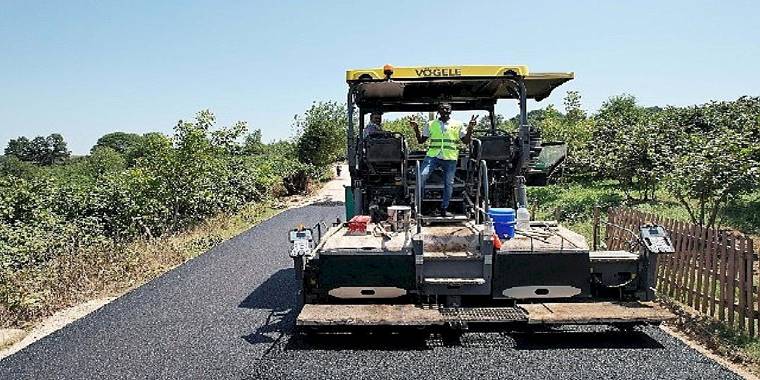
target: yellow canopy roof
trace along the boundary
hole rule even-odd
[[[400,80],[411,79],[457,78],[455,77],[468,78],[476,78],[499,77],[503,76],[510,71],[519,76],[525,76],[529,74],[528,67],[524,65],[452,65],[450,66],[426,66],[392,67],[393,73],[392,78]],[[369,69],[359,69],[347,70],[346,75],[346,81],[377,80],[385,79],[384,68],[371,68]]]
[[[555,88],[575,77],[573,72],[540,73],[530,73],[527,66],[521,65],[503,66],[443,66],[393,67],[390,81],[386,79],[384,68],[347,70],[347,82],[356,86],[357,100],[358,105],[375,105],[384,109],[410,110],[427,103],[431,108],[442,98],[449,100],[454,108],[467,109],[492,105],[499,99],[518,99],[518,93],[514,82],[509,78],[520,77],[525,84],[527,98],[539,101],[548,97]]]

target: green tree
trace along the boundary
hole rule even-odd
[[[718,133],[707,136],[693,136],[687,144],[691,146],[687,151],[676,158],[674,168],[667,176],[666,187],[679,201],[689,213],[692,222],[704,226],[713,227],[725,204],[741,195],[757,190],[760,179],[760,163],[751,157],[751,150],[745,148],[751,144],[746,134],[723,127]]]
[[[30,154],[30,143],[29,139],[24,136],[21,136],[15,139],[11,139],[8,143],[7,147],[5,148],[4,153],[7,156],[13,156],[23,161],[32,161]]]
[[[245,137],[245,140],[243,148],[243,152],[248,155],[256,155],[263,154],[265,150],[265,145],[262,141],[262,133],[260,129],[255,129]]]
[[[44,164],[50,165],[56,163],[60,163],[64,161],[70,157],[70,152],[67,147],[67,144],[64,139],[62,135],[55,133],[46,137],[46,141],[48,149],[48,155],[45,157]]]
[[[674,136],[672,145],[673,167],[667,174],[666,188],[675,196],[688,212],[693,222],[705,226],[712,227],[727,203],[737,199],[742,195],[760,190],[760,147],[758,136],[760,129],[760,98],[743,97],[735,101],[725,102],[713,102],[699,106],[678,109],[670,107],[657,114],[662,115],[661,122],[669,127],[668,134]]]
[[[617,179],[628,197],[633,198],[631,191],[639,191],[639,200],[648,200],[654,197],[657,185],[670,166],[669,141],[671,136],[664,130],[665,124],[655,122],[651,113],[638,105],[635,97],[628,95],[614,96],[606,101],[595,116],[593,135],[590,143],[593,147],[590,159],[590,166],[604,177]]]
[[[327,102],[316,102],[302,115],[294,117],[294,126],[298,136],[297,143],[299,161],[323,168],[345,156],[346,142],[346,106],[333,101]]]
[[[127,155],[130,151],[134,149],[141,143],[143,136],[135,133],[117,132],[113,132],[102,136],[98,139],[96,143],[91,149],[91,153],[96,151],[97,149],[107,147],[112,149],[116,152],[123,155]]]
[[[62,135],[55,133],[46,137],[38,136],[30,141],[24,136],[10,140],[8,145],[5,150],[5,154],[14,156],[23,161],[33,162],[42,165],[51,165],[55,163],[61,163],[70,157],[70,153],[67,148],[67,145]]]
[[[568,91],[564,99],[565,117],[568,123],[573,124],[579,123],[587,118],[585,111],[581,107],[581,94],[577,91]]]
[[[123,156],[114,149],[107,146],[103,146],[94,150],[87,159],[87,164],[90,169],[93,176],[96,177],[100,177],[110,173],[117,172],[126,169],[126,162]]]

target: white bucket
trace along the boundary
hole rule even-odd
[[[391,224],[393,231],[403,231],[409,229],[410,225],[411,215],[411,206],[393,205],[395,206],[389,206],[387,210],[388,214],[388,220]]]

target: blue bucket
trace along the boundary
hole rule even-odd
[[[495,230],[498,236],[502,239],[505,235],[512,239],[515,234],[516,214],[514,209],[510,208],[490,208],[488,214],[492,218]]]

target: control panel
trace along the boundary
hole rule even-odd
[[[289,239],[292,244],[292,247],[289,253],[290,257],[297,257],[307,255],[314,248],[314,244],[313,237],[311,229],[292,229],[289,234]]]
[[[672,253],[675,251],[671,240],[667,232],[662,226],[656,225],[643,225],[640,229],[640,235],[641,239],[647,251],[654,253]]]

